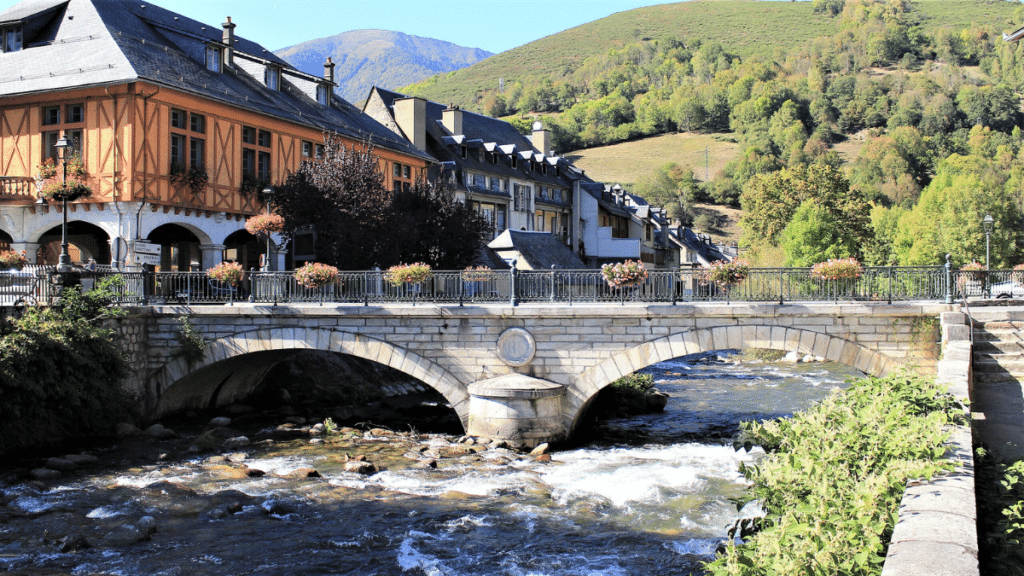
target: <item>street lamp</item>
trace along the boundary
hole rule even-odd
[[[72,271],[67,234],[67,190],[65,189],[62,194],[62,228],[61,251],[56,271],[59,273],[67,273]],[[66,135],[62,135],[54,145],[57,150],[58,157],[62,160],[63,170],[63,182],[66,189],[67,179],[67,164],[74,150],[74,146],[72,142],[67,139]]]
[[[991,215],[987,214],[984,218],[982,222],[986,237],[986,270],[990,268],[990,237],[995,220]]]
[[[264,270],[267,272],[272,271],[271,260],[271,232],[267,231],[265,263]],[[271,202],[275,192],[274,188],[270,186],[266,186],[262,191],[263,198],[264,197],[268,216],[271,211]]]

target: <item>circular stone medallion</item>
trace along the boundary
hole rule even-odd
[[[497,341],[497,351],[499,358],[509,366],[520,367],[528,364],[533,360],[536,350],[535,338],[526,330],[522,328],[509,328],[500,335]]]

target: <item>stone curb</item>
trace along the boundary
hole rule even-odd
[[[894,531],[881,576],[979,576],[977,521],[972,437],[968,424],[950,427],[951,434],[949,456],[960,464],[953,473],[927,481],[910,481],[899,508],[899,518]],[[972,378],[970,330],[966,314],[959,312],[942,312],[941,317],[943,356],[937,365],[936,383],[945,386],[965,407],[965,421],[969,421],[969,391]]]

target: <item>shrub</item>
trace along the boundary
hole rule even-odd
[[[983,271],[987,270],[983,264],[976,262],[971,262],[961,267],[960,270],[959,284],[962,289],[964,282],[979,282],[983,281],[985,275]]]
[[[195,327],[187,316],[182,316],[178,318],[180,327],[175,336],[179,345],[173,354],[175,357],[184,357],[187,361],[192,362],[200,360],[204,357],[207,342],[202,331]]]
[[[298,283],[306,288],[315,289],[322,287],[335,282],[338,276],[338,270],[336,267],[320,263],[309,263],[295,271],[295,278]]]
[[[229,285],[234,285],[242,279],[243,275],[243,268],[241,264],[236,262],[223,262],[207,270],[207,274],[210,278]]]
[[[114,290],[118,277],[99,280],[94,289],[83,295],[75,288],[66,288],[57,306],[26,308],[21,318],[0,320],[0,423],[0,453],[52,445],[71,438],[110,431],[116,423],[132,418],[133,401],[121,386],[129,371],[128,363],[116,344],[114,331],[103,327],[102,321],[122,311],[111,306],[117,296]]]
[[[249,218],[246,222],[245,228],[250,234],[257,235],[264,235],[277,232],[281,232],[284,228],[284,219],[281,215],[273,213],[262,213]]]
[[[20,252],[20,253],[13,250],[8,250],[0,252],[0,270],[21,270],[27,262],[27,257],[25,251]]]
[[[605,264],[601,270],[603,277],[611,288],[628,287],[636,286],[645,280],[648,276],[646,268],[642,261],[635,261],[628,260],[617,264]]]
[[[953,469],[943,444],[947,437],[942,428],[959,414],[958,402],[918,375],[900,374],[883,378],[866,378],[852,384],[848,390],[788,419],[743,424],[739,446],[761,445],[768,454],[755,466],[741,466],[741,472],[751,483],[745,501],[757,500],[764,512],[764,517],[739,519],[730,531],[730,537],[740,536],[743,543],[729,542],[724,552],[706,567],[712,576],[737,576],[775,574],[843,574],[854,576],[878,574],[884,561],[907,480]]]
[[[610,387],[619,392],[631,394],[645,394],[654,386],[653,375],[646,373],[633,373],[620,378],[609,385]]]
[[[423,282],[432,276],[432,270],[430,265],[420,262],[417,263],[393,266],[386,271],[384,276],[387,282],[395,286],[400,286],[406,283],[411,283],[413,284]]]
[[[1024,576],[1024,507],[1024,460],[1010,463],[1000,460],[980,447],[977,451],[977,497],[979,517],[978,527],[980,550],[979,557],[982,573],[1012,576]]]
[[[830,280],[853,279],[859,278],[863,270],[859,261],[854,258],[846,258],[842,259],[831,259],[814,265],[810,272],[812,277],[819,280]]]
[[[749,263],[744,260],[737,259],[733,261],[716,261],[704,269],[701,278],[704,283],[714,282],[726,288],[738,284],[747,278],[749,274],[750,267]]]

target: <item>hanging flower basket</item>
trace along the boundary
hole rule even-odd
[[[479,267],[467,267],[463,272],[463,280],[470,282],[480,282],[490,280],[493,276],[493,269],[484,266]]]
[[[986,267],[982,264],[977,262],[972,262],[965,265],[960,268],[961,276],[960,274],[961,281],[974,282],[980,282],[984,280]]]
[[[419,263],[400,265],[393,266],[386,271],[384,275],[386,281],[397,287],[406,284],[416,284],[424,281],[428,279],[432,276],[432,270],[429,264]]]
[[[1019,284],[1024,284],[1024,264],[1018,264],[1012,268],[1012,271],[1010,277],[1012,282]]]
[[[0,270],[21,270],[27,263],[27,258],[25,250],[19,253],[13,250],[8,250],[0,252]]]
[[[718,261],[705,268],[701,276],[702,283],[708,283],[713,282],[727,289],[744,281],[749,275],[750,264],[744,260],[738,259],[731,262],[727,261]]]
[[[648,275],[645,265],[642,261],[635,261],[627,260],[623,262],[615,264],[606,264],[601,268],[602,275],[611,288],[624,288],[633,287],[638,285],[646,280]]]
[[[49,200],[61,201],[66,200],[69,202],[92,196],[92,189],[80,179],[74,178],[64,181],[58,179],[54,177],[45,181],[40,192],[40,196]]]
[[[207,274],[210,278],[227,285],[233,286],[241,280],[243,275],[243,268],[241,264],[236,262],[223,262],[207,270]]]
[[[53,158],[48,158],[41,163],[37,168],[37,179],[44,180],[55,177],[57,174],[57,169],[56,164]]]
[[[250,234],[257,235],[267,235],[272,233],[281,232],[284,228],[284,217],[275,213],[263,213],[251,217],[246,221],[245,228]]]
[[[339,271],[336,267],[320,263],[309,263],[296,270],[294,276],[298,284],[310,289],[318,289],[331,284],[337,281]]]
[[[831,259],[827,261],[816,264],[811,268],[810,275],[814,278],[820,280],[840,280],[855,279],[861,276],[863,269],[859,261],[852,257],[841,259]]]

